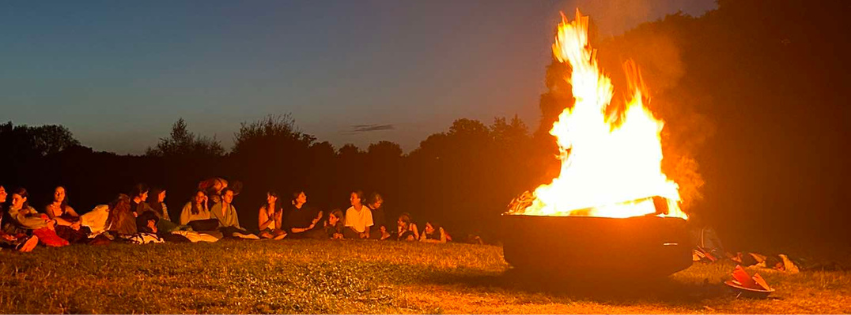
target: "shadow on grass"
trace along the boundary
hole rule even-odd
[[[565,276],[514,269],[509,269],[502,273],[434,272],[424,276],[423,282],[441,285],[459,285],[473,289],[482,289],[497,288],[508,291],[509,294],[536,294],[540,293],[577,300],[586,300],[604,303],[615,303],[641,301],[648,301],[671,305],[697,305],[701,300],[731,297],[729,290],[718,284],[700,283],[685,283],[669,278],[620,278],[601,276]]]

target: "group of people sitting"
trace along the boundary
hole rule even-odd
[[[308,205],[305,191],[295,191],[286,206],[277,192],[269,190],[258,214],[258,226],[254,234],[241,225],[233,201],[238,192],[229,187],[226,179],[214,178],[200,183],[199,188],[176,217],[170,215],[165,203],[166,190],[137,183],[129,194],[121,194],[109,204],[96,206],[92,211],[80,215],[69,205],[65,187],[55,187],[52,201],[40,212],[29,205],[29,195],[26,189],[18,188],[9,193],[0,185],[0,209],[4,215],[0,219],[0,247],[16,249],[25,252],[30,251],[38,244],[56,247],[77,243],[99,245],[117,241],[141,244],[168,242],[215,242],[222,238],[245,239],[363,239],[413,241],[444,243],[452,240],[443,228],[428,221],[421,232],[408,213],[399,215],[395,225],[387,224],[383,205],[383,197],[378,193],[373,193],[366,204],[362,191],[351,191],[349,200],[351,205],[347,210],[334,209],[325,213]],[[2,209],[10,195],[8,207]]]

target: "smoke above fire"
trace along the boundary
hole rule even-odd
[[[594,17],[591,33],[604,38],[618,36],[631,29],[643,23],[659,19],[668,14],[674,14],[678,12],[693,16],[699,16],[706,12],[717,8],[716,0],[568,0],[561,3],[563,8],[581,8],[584,13]]]

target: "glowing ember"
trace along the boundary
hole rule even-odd
[[[647,94],[637,68],[630,60],[624,66],[628,79],[631,98],[622,112],[607,117],[606,112],[613,95],[613,84],[598,68],[595,52],[589,45],[587,36],[588,18],[576,10],[576,20],[568,23],[563,14],[552,52],[560,62],[569,62],[572,68],[570,80],[575,101],[574,107],[563,110],[550,132],[557,138],[562,163],[560,175],[547,185],[541,185],[531,194],[519,197],[520,207],[515,207],[508,213],[515,214],[560,216],[577,215],[623,218],[657,213],[652,196],[665,197],[655,202],[667,202],[668,213],[660,215],[687,218],[678,205],[679,200],[678,185],[667,178],[661,169],[662,153],[660,134],[664,123],[654,118],[653,114],[643,105],[642,96]]]

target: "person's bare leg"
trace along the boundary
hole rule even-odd
[[[33,235],[23,243],[23,244],[19,249],[20,252],[29,252],[33,250],[36,246],[37,245],[39,240],[37,236]]]

